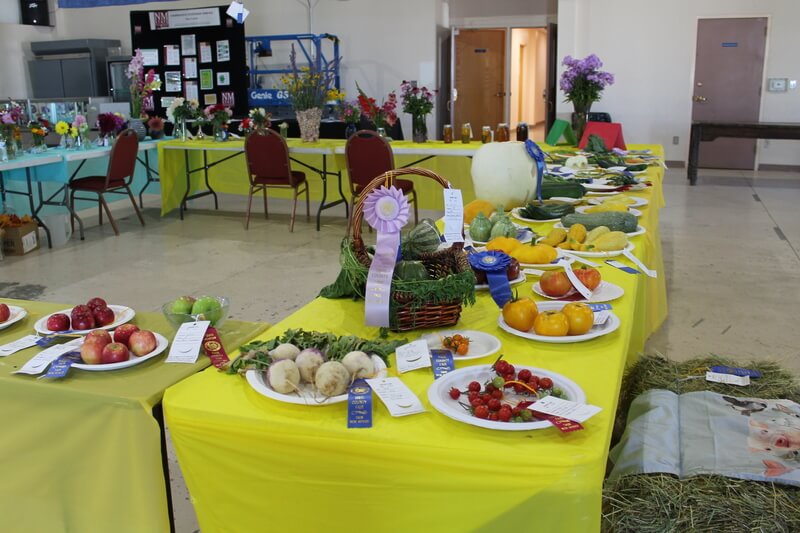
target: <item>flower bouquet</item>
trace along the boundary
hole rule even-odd
[[[322,108],[331,97],[339,95],[338,90],[332,87],[334,83],[335,64],[339,62],[337,57],[326,70],[318,70],[316,66],[298,67],[296,60],[296,51],[293,44],[290,55],[291,72],[281,78],[281,82],[291,98],[292,105],[296,114],[301,133],[301,137],[304,142],[316,142],[319,138],[319,127],[322,116]],[[331,90],[336,90],[336,94],[331,94]]]
[[[69,134],[70,130],[70,124],[67,122],[62,120],[57,122],[55,126],[55,131],[60,137],[60,142],[59,146],[62,148],[66,148],[72,143],[72,139]]]
[[[76,149],[87,149],[89,146],[88,134],[89,130],[89,126],[85,117],[81,114],[77,114],[70,127],[69,134],[74,139],[73,144]]]
[[[404,80],[400,87],[403,111],[412,115],[412,133],[414,142],[421,143],[427,141],[427,131],[426,116],[432,112],[433,108],[433,100],[435,92],[430,90],[426,87],[417,87]]]
[[[337,112],[340,118],[346,125],[345,135],[347,139],[357,131],[357,126],[361,118],[361,110],[357,101],[349,101],[341,100],[337,108]]]
[[[0,140],[4,141],[7,157],[10,159],[14,159],[18,148],[17,139],[19,132],[19,123],[24,117],[24,113],[22,107],[14,101],[9,101],[4,108],[0,109]]]
[[[397,121],[396,106],[397,108],[397,99],[395,91],[389,93],[385,101],[379,106],[374,98],[367,96],[357,83],[356,85],[359,93],[358,102],[361,112],[364,116],[375,124],[376,130],[380,134],[382,129],[385,136],[386,126],[393,126]]]
[[[32,136],[33,144],[32,153],[40,153],[45,151],[46,149],[45,139],[50,130],[50,124],[47,120],[40,118],[40,119],[28,122],[28,127]]]
[[[167,119],[175,125],[173,136],[183,141],[186,141],[187,135],[186,122],[198,118],[199,103],[195,100],[187,100],[179,96],[173,100],[167,110]]]
[[[566,68],[560,79],[560,88],[565,94],[565,102],[572,102],[574,109],[573,126],[577,138],[580,142],[588,118],[588,114],[593,103],[600,100],[603,90],[614,83],[614,74],[599,70],[603,63],[596,55],[592,54],[583,59],[577,59],[567,56],[563,59],[562,63]]]
[[[161,117],[155,116],[148,120],[147,125],[151,139],[160,139],[164,134],[164,121]]]
[[[206,107],[203,113],[206,121],[212,124],[214,133],[214,141],[225,141],[228,137],[228,123],[233,113],[231,109],[222,104],[214,104]]]
[[[255,108],[250,110],[248,118],[245,118],[252,124],[251,129],[253,130],[262,132],[271,126],[271,114],[267,112],[264,108]]]
[[[100,136],[98,139],[98,146],[106,146],[110,145],[114,137],[125,127],[125,118],[119,113],[103,113],[98,115],[97,126],[100,132]]]
[[[161,81],[157,79],[154,69],[150,69],[145,75],[144,68],[144,59],[141,50],[137,49],[128,66],[126,71],[126,75],[131,82],[130,86],[131,98],[131,119],[139,119],[143,118],[143,109],[144,101],[147,97],[151,96],[153,91],[161,88]]]

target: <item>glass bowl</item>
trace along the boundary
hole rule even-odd
[[[172,312],[173,301],[166,303],[162,306],[162,311],[165,317],[176,330],[184,323],[202,320],[210,320],[213,327],[217,328],[221,327],[228,315],[230,304],[230,300],[226,297],[201,295],[195,299],[195,302],[205,298],[211,298],[217,301],[220,305],[220,309],[215,313],[178,313]]]

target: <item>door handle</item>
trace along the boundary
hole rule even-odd
[[[697,95],[693,97],[694,102],[705,102],[707,101],[707,97]]]
[[[502,97],[506,95],[506,93],[504,92],[497,92],[495,95],[495,96],[500,97]]]

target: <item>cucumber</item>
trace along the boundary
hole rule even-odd
[[[548,205],[541,205],[529,204],[522,208],[519,212],[522,217],[535,220],[548,220],[562,217],[566,215],[574,212],[574,206],[568,204]]]
[[[588,231],[600,226],[607,226],[610,231],[621,231],[625,233],[632,233],[636,231],[638,227],[637,217],[629,212],[605,212],[603,213],[581,214],[575,213],[567,215],[561,218],[561,222],[564,227],[568,228],[575,224],[583,224]]]
[[[568,180],[549,178],[544,178],[541,187],[541,195],[542,199],[548,199],[554,197],[582,198],[585,194],[585,189],[581,184],[574,181]]]

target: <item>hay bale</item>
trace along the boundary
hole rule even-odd
[[[800,487],[706,475],[681,480],[669,474],[640,474],[621,478],[604,486],[602,527],[604,532],[625,533],[678,533],[689,532],[740,533],[745,532],[800,533]],[[612,442],[617,442],[623,433],[630,405],[639,394],[652,389],[666,389],[679,394],[705,390],[745,397],[788,399],[800,403],[800,388],[791,374],[772,361],[742,362],[711,355],[682,362],[671,361],[660,356],[644,356],[625,373]],[[709,382],[704,379],[706,369],[714,365],[726,365],[759,370],[763,376],[751,381],[751,386],[739,387]]]

